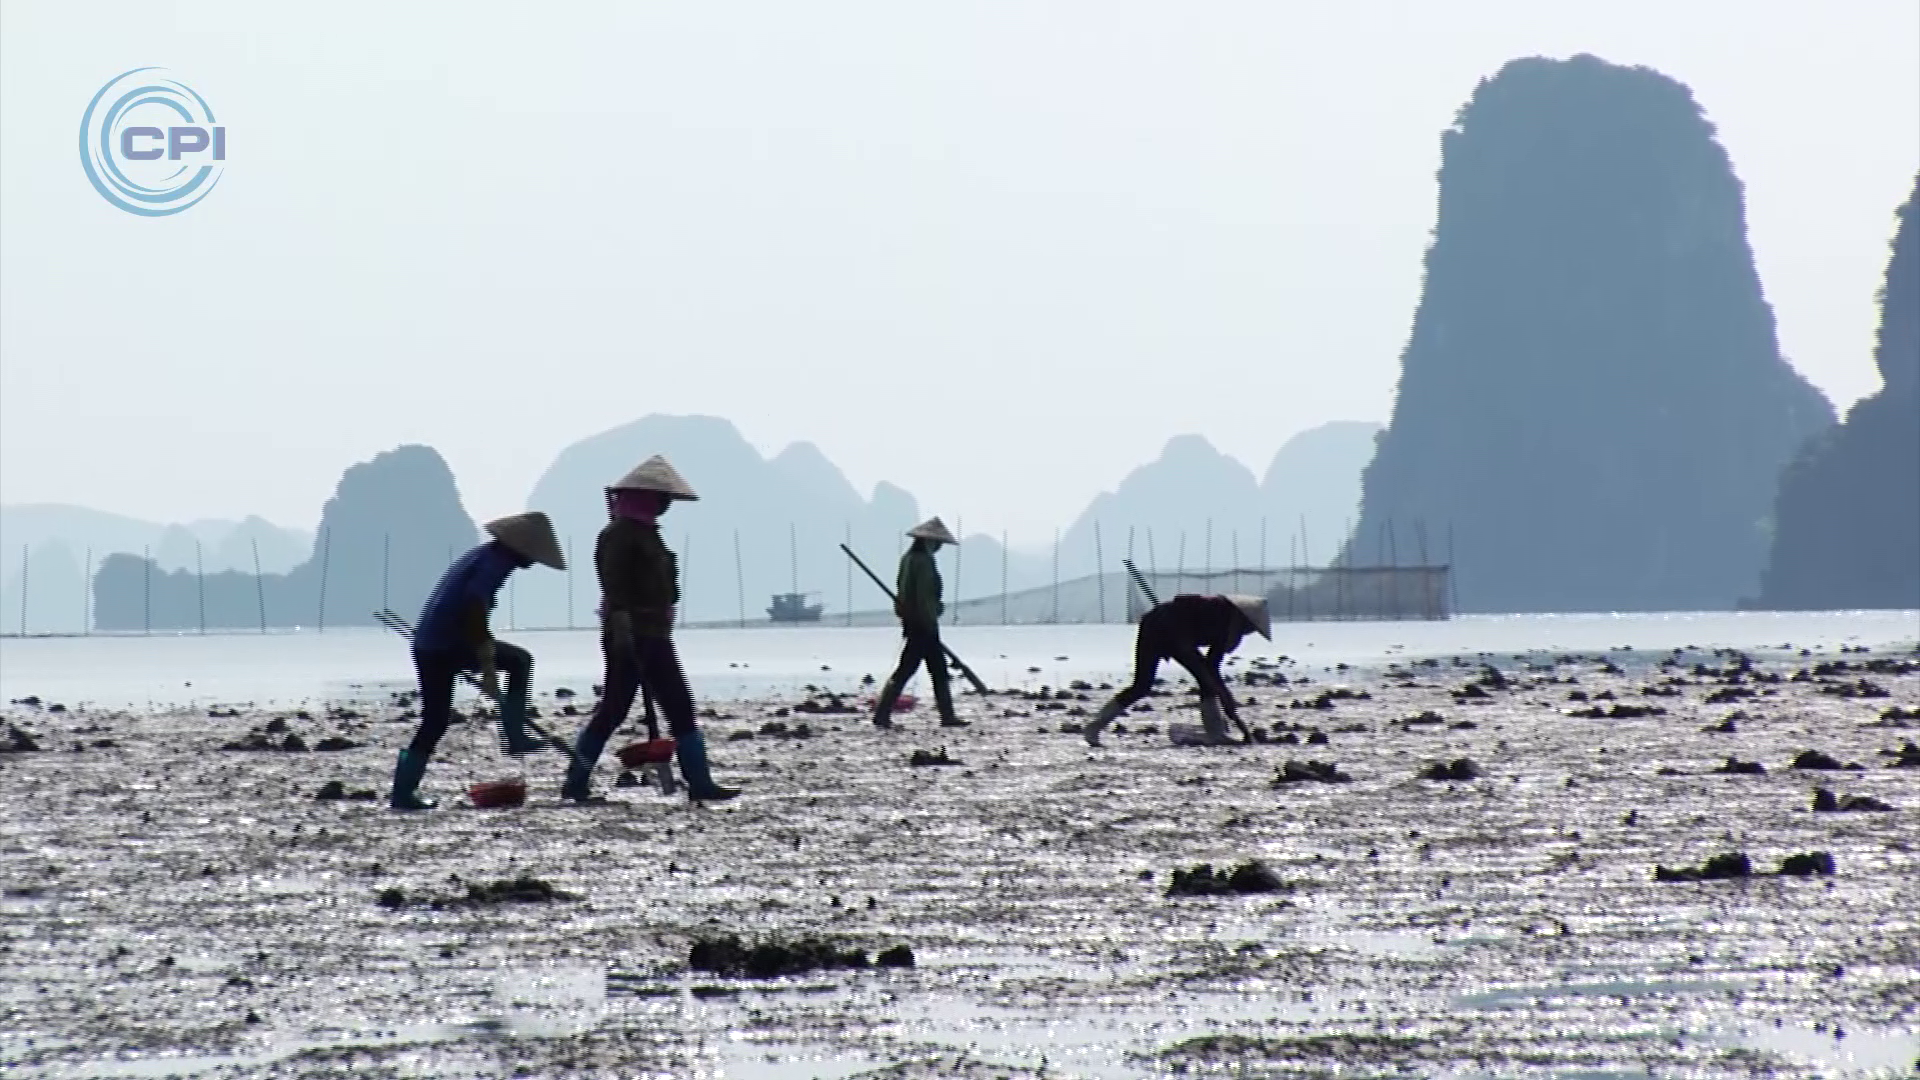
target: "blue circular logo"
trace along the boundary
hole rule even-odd
[[[179,213],[203,199],[221,179],[226,157],[226,128],[217,124],[211,108],[200,95],[156,66],[132,69],[109,82],[93,98],[84,112],[79,138],[82,165],[94,189],[115,206],[140,216],[159,217]]]

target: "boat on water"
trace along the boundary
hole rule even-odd
[[[770,620],[775,623],[810,623],[820,621],[824,609],[822,604],[807,604],[807,597],[812,594],[800,592],[773,594],[771,603],[767,610]]]

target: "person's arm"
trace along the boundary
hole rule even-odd
[[[493,637],[488,626],[491,606],[490,598],[471,601],[466,607],[463,616],[465,635],[471,646],[478,661],[483,691],[488,697],[497,700],[500,695]]]

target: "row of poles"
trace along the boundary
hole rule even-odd
[[[330,566],[330,532],[323,529],[318,543],[320,560],[315,630],[325,632],[326,600]],[[1108,621],[1103,530],[1100,521],[1093,522],[1093,537],[1099,622]],[[1290,539],[1289,568],[1296,575],[1313,571],[1304,514],[1297,534]],[[747,625],[744,565],[739,529],[732,536],[739,626]],[[1060,622],[1060,573],[1061,533],[1056,529],[1051,555],[1052,573],[1051,622]],[[1008,621],[1010,548],[1006,531],[1001,533],[1000,622]],[[151,579],[153,564],[150,548],[142,548],[143,633],[151,633]],[[257,540],[251,542],[260,633],[268,630],[265,591]],[[19,633],[26,636],[30,580],[29,548],[22,546]],[[567,628],[575,628],[574,544],[570,536],[565,545],[568,581],[566,596]],[[965,545],[955,546],[952,621],[958,622],[962,602]],[[205,579],[202,545],[195,541],[199,633],[206,633]],[[1376,552],[1385,554],[1388,568],[1399,569],[1393,522],[1383,521]],[[91,633],[93,562],[91,547],[87,550],[82,616],[83,632]],[[391,534],[386,534],[382,543],[381,608],[389,607]],[[791,591],[800,595],[797,526],[789,523]],[[1199,575],[1211,578],[1214,540],[1213,520],[1207,519],[1204,531],[1204,560]],[[1146,528],[1143,532],[1149,573],[1158,575],[1158,564],[1153,529]],[[844,623],[853,624],[853,567],[846,566]],[[1177,542],[1176,576],[1183,581],[1187,575],[1186,558],[1187,533],[1182,529]],[[1239,530],[1230,532],[1229,553],[1238,592],[1240,567]],[[1268,542],[1267,519],[1261,518],[1257,566],[1265,573]],[[509,579],[508,623],[517,630],[517,579]],[[1420,567],[1429,566],[1424,522],[1415,524]],[[691,536],[683,533],[680,554],[683,579],[691,558]],[[1135,562],[1137,528],[1127,530],[1126,559]],[[1448,525],[1448,566],[1452,566],[1452,525]],[[1336,590],[1345,576],[1344,568],[1336,568]],[[964,536],[964,521],[956,519],[956,533]],[[845,541],[851,548],[852,528],[845,526]],[[450,564],[457,553],[449,547],[446,558]],[[685,622],[684,605],[679,621]]]

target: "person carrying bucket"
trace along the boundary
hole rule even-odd
[[[1251,630],[1271,640],[1271,618],[1265,597],[1181,594],[1149,610],[1139,621],[1133,679],[1081,730],[1089,746],[1099,747],[1099,733],[1125,710],[1150,692],[1161,661],[1171,659],[1185,669],[1197,683],[1206,741],[1213,746],[1230,742],[1227,717],[1247,735],[1247,727],[1239,718],[1236,703],[1220,672],[1221,663]]]
[[[944,612],[942,581],[933,558],[940,545],[959,543],[937,515],[905,533],[914,540],[900,560],[895,592],[895,612],[900,620],[905,642],[896,669],[881,688],[872,722],[883,729],[891,726],[891,714],[907,681],[925,664],[933,690],[942,727],[967,726],[954,712],[946,655],[939,634],[938,619]]]
[[[696,721],[693,697],[670,636],[680,595],[677,560],[661,538],[657,519],[677,500],[696,500],[698,496],[665,458],[656,454],[606,489],[612,518],[595,541],[595,564],[601,588],[602,645],[605,667],[602,696],[589,722],[577,734],[574,757],[562,789],[563,799],[589,803],[591,767],[623,721],[643,684],[669,724],[679,768],[692,799],[706,801],[728,800],[741,792],[713,781],[703,734]]]
[[[396,763],[389,803],[394,810],[430,810],[435,804],[416,795],[428,761],[449,724],[455,679],[463,672],[478,672],[486,695],[499,703],[499,718],[507,753],[520,756],[541,747],[526,729],[533,656],[525,649],[493,637],[487,624],[498,593],[511,573],[538,563],[564,571],[565,560],[548,516],[535,510],[499,519],[483,526],[491,538],[458,558],[440,578],[421,612],[414,633],[412,655],[420,689],[420,725]],[[507,674],[506,694],[500,692],[499,671]]]

